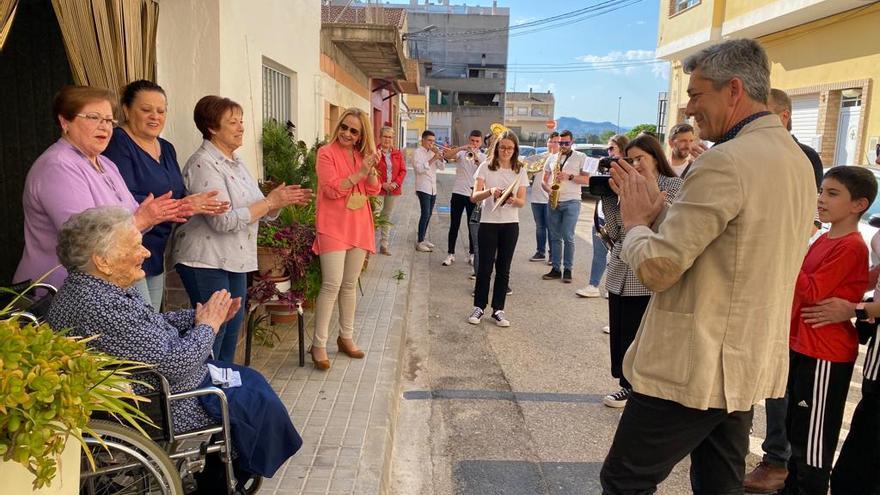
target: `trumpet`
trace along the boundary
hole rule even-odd
[[[466,158],[471,161],[475,160],[475,153],[472,151],[468,151],[466,154]]]

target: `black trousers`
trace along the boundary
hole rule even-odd
[[[601,471],[600,477],[604,495],[646,495],[655,493],[658,484],[667,478],[674,466],[690,453],[691,463],[690,475],[693,493],[697,495],[710,494],[717,495],[742,494],[745,471],[745,460],[748,450],[753,410],[730,412],[720,409],[701,410],[689,408],[675,402],[644,395],[634,392],[627,401],[612,444]]]
[[[650,296],[622,296],[609,292],[609,324],[610,332],[609,337],[611,365],[611,373],[614,378],[618,378],[621,387],[632,389],[631,385],[622,374],[622,362],[625,354],[635,337],[646,309],[650,300]]]
[[[490,281],[494,266],[495,274],[492,301],[492,310],[503,310],[505,303],[509,279],[510,268],[519,234],[519,223],[481,223],[478,232],[478,247],[479,251],[476,283],[474,295],[474,306],[484,309],[488,302]]]
[[[450,223],[448,237],[448,254],[455,254],[455,246],[458,237],[462,215],[466,211],[467,215],[466,220],[469,219],[476,205],[470,201],[470,197],[452,192],[450,203]],[[469,235],[469,254],[474,254],[474,248]]]
[[[863,381],[862,391],[863,395],[853,414],[849,432],[843,444],[836,464],[833,469],[830,482],[832,495],[846,495],[859,493],[866,495],[880,495],[880,389],[880,383],[867,379]]]
[[[855,363],[840,363],[821,360],[791,351],[788,384],[788,409],[786,421],[786,428],[792,452],[788,465],[789,473],[783,493],[803,495],[814,494],[827,495],[833,459],[843,419],[845,403]]]

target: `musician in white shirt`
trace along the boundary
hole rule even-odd
[[[435,134],[429,130],[425,130],[422,134],[421,142],[413,154],[413,166],[415,174],[415,185],[420,207],[420,216],[418,230],[418,238],[416,249],[423,252],[431,252],[435,245],[426,240],[428,226],[435,202],[437,190],[436,169],[445,170],[445,164],[442,153],[435,143],[436,139]]]

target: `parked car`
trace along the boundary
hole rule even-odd
[[[536,151],[535,147],[527,145],[519,145],[519,156],[522,158],[527,158],[535,155]]]
[[[546,146],[535,147],[536,154],[540,154],[545,153],[549,150],[548,149]]]
[[[574,145],[574,150],[584,153],[589,157],[598,158],[608,156],[607,146],[596,144],[578,143]],[[588,185],[582,185],[582,200],[596,199],[597,198],[590,193]]]

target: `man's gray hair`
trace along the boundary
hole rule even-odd
[[[394,133],[394,129],[392,127],[388,126],[382,126],[380,130],[380,136],[387,132],[391,132],[393,136]]]
[[[56,252],[61,263],[68,271],[83,271],[90,265],[93,255],[106,256],[116,245],[114,238],[118,230],[122,227],[134,225],[132,213],[128,209],[118,206],[101,206],[91,208],[70,217],[62,226],[58,236],[58,241]]]
[[[777,107],[783,110],[792,110],[792,104],[791,99],[785,91],[776,88],[772,88],[770,94],[768,101],[768,105],[772,107]]]
[[[762,103],[767,103],[770,90],[770,65],[765,51],[758,41],[750,39],[734,39],[710,46],[684,59],[682,63],[684,72],[690,74],[697,69],[700,69],[702,77],[713,82],[713,86],[717,89],[734,78],[741,79],[746,94],[755,101]]]

